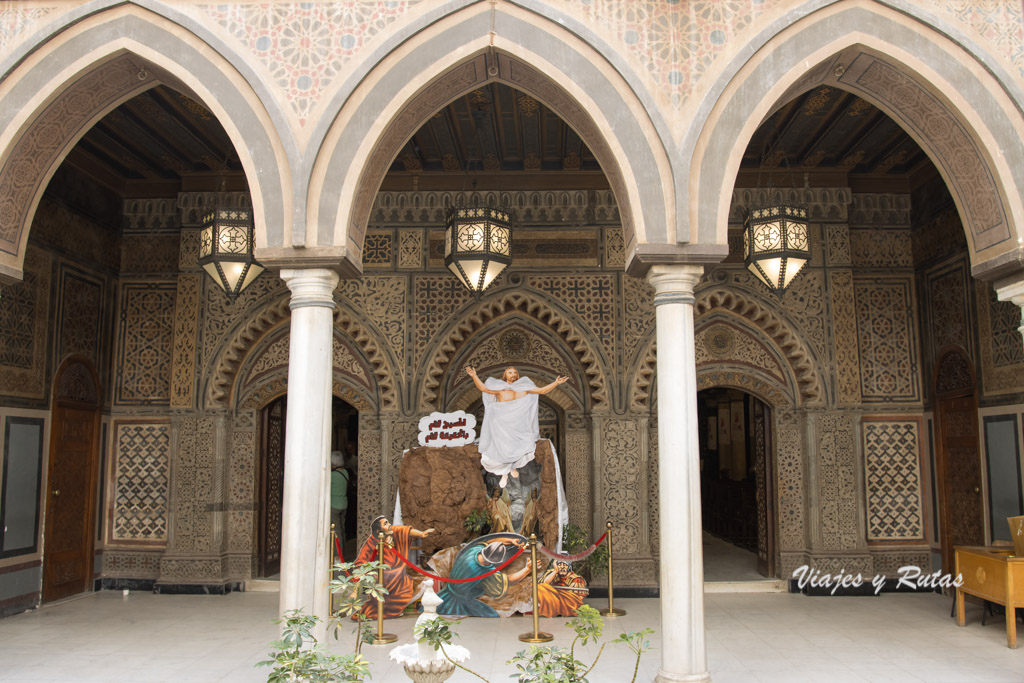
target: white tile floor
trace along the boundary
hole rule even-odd
[[[836,598],[767,593],[743,594],[706,594],[706,622],[711,676],[714,683],[792,681],[926,681],[940,683],[963,681],[1024,681],[1024,649],[1010,650],[1005,647],[1004,622],[998,618],[981,627],[981,607],[968,606],[968,627],[958,628],[949,616],[950,600],[934,594],[884,594],[878,597]],[[173,596],[136,593],[104,592],[0,620],[0,681],[111,682],[266,681],[266,670],[251,666],[265,656],[267,643],[277,635],[271,621],[277,609],[277,594],[235,593],[224,596]],[[506,660],[524,646],[516,637],[532,627],[528,618],[466,620],[457,629],[460,643],[473,652],[469,665],[495,682],[510,680]],[[624,599],[615,601],[630,612],[626,617],[606,621],[605,638],[647,626],[659,629],[659,601],[651,599]],[[590,679],[594,683],[628,683],[634,663],[623,645],[609,645]],[[409,679],[386,658],[390,646],[368,647],[374,683],[397,683]],[[660,661],[660,638],[652,637],[653,650],[642,659],[638,681],[652,681]],[[556,644],[568,645],[569,633],[561,619],[542,620],[542,628],[557,635]],[[413,617],[386,622],[402,643],[410,639]],[[457,671],[451,683],[468,683],[478,679]],[[587,647],[581,659],[588,660],[596,649]]]

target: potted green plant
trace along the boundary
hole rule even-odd
[[[607,544],[601,543],[592,554],[580,561],[573,563],[576,570],[580,575],[589,580],[607,574],[608,555]],[[570,555],[579,553],[590,547],[589,535],[580,526],[573,524],[567,524],[563,529],[562,545],[565,553]]]
[[[369,673],[369,663],[359,652],[340,655],[328,653],[311,632],[320,620],[317,616],[303,614],[302,610],[291,610],[282,618],[274,621],[278,624],[284,624],[281,639],[271,642],[270,659],[259,662],[256,666],[271,666],[272,670],[268,676],[268,683],[315,683],[362,682]]]
[[[337,640],[340,626],[339,617],[358,615],[354,652],[342,655],[329,653],[312,633],[320,619],[301,610],[292,610],[273,623],[283,624],[281,638],[270,643],[269,659],[255,665],[272,667],[267,683],[356,683],[364,681],[369,674],[369,663],[361,653],[361,643],[373,637],[372,630],[361,610],[367,600],[383,597],[388,591],[376,581],[380,563],[376,561],[355,566],[351,563],[335,564],[335,575],[340,577],[329,584],[331,592],[341,594],[339,611],[331,618],[328,628]]]
[[[592,663],[588,666],[575,658],[575,648],[602,637],[603,622],[597,610],[587,605],[582,605],[577,611],[577,615],[566,624],[575,631],[575,636],[569,648],[533,645],[527,650],[520,651],[507,663],[515,665],[517,671],[511,676],[519,683],[588,683],[587,677],[596,665],[602,654],[606,643],[602,644]],[[440,618],[417,626],[413,633],[417,639],[430,645],[453,664],[482,680],[487,681],[484,677],[454,661],[445,649],[457,635],[452,629],[459,621]],[[651,647],[646,637],[654,632],[646,628],[641,631],[621,634],[613,643],[624,643],[637,655],[631,683],[636,683],[641,655]]]

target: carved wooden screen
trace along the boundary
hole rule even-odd
[[[258,571],[260,576],[273,576],[280,571],[281,540],[284,474],[284,455],[285,437],[286,397],[281,397],[265,408],[262,413],[259,513],[259,564]]]
[[[757,571],[765,577],[775,576],[774,520],[774,491],[773,480],[770,408],[755,397],[751,397],[752,409],[752,430],[753,460],[756,484],[757,544]]]
[[[984,545],[984,502],[981,494],[982,476],[978,439],[977,410],[974,369],[965,351],[957,347],[945,349],[936,364],[935,379],[935,426],[937,438],[936,467],[938,482],[941,551],[943,571],[953,571],[953,548],[957,545]]]
[[[87,591],[92,586],[95,494],[98,471],[98,439],[100,396],[95,373],[89,361],[82,359],[69,359],[59,369],[55,380],[44,542],[43,575],[43,601],[52,601]]]

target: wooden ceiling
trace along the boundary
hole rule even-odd
[[[433,115],[403,147],[391,167],[382,189],[457,189],[475,181],[484,189],[506,187],[518,189],[606,187],[606,181],[589,147],[557,115],[531,96],[497,82],[461,97]],[[743,155],[737,185],[783,184],[785,175],[808,174],[814,184],[845,182],[852,187],[871,182],[909,191],[935,174],[934,167],[914,140],[893,120],[853,93],[822,86],[783,105],[758,129]],[[228,189],[244,189],[245,183],[238,157],[221,125],[204,106],[165,86],[158,86],[128,101],[102,119],[81,140],[68,157],[67,165],[123,197],[174,197],[179,191],[215,191],[226,181]]]

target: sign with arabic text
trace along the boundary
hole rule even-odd
[[[471,444],[476,438],[476,417],[463,411],[449,413],[434,412],[427,416],[421,418],[419,422],[419,436],[418,441],[421,446],[437,447],[453,447]]]

